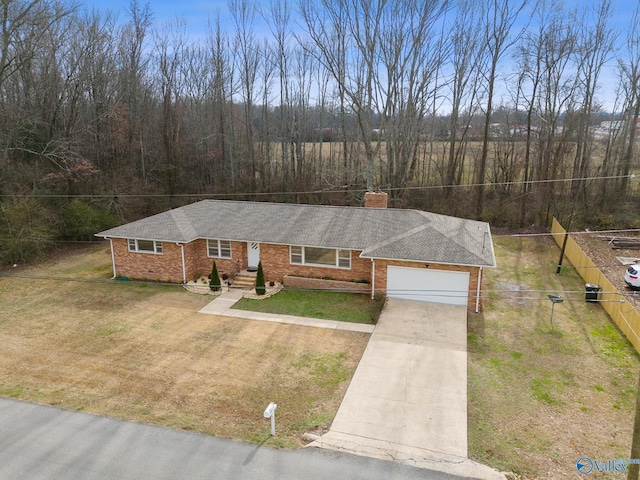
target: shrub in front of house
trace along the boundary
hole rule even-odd
[[[261,262],[259,262],[258,266],[258,270],[256,276],[255,290],[257,295],[263,295],[266,293],[266,289],[265,280],[263,269]]]
[[[215,259],[213,262],[211,277],[210,288],[213,291],[220,291],[221,289],[221,283],[216,264]]]

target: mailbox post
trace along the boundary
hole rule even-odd
[[[275,437],[275,411],[277,407],[277,404],[271,402],[267,407],[264,412],[264,414],[263,414],[265,418],[270,418],[271,420],[271,435]]]
[[[552,329],[553,329],[553,318],[554,308],[556,303],[562,303],[564,299],[560,296],[552,295],[548,295],[549,300],[552,302],[552,308],[551,312],[550,321]]]

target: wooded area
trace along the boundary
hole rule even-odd
[[[231,25],[213,12],[206,37],[193,41],[184,21],[156,26],[152,9],[133,0],[127,12],[90,12],[59,0],[3,0],[0,13],[0,262],[18,262],[43,254],[54,242],[88,240],[102,228],[205,198],[360,205],[365,189],[388,191],[391,206],[418,209],[485,220],[504,227],[548,226],[552,215],[593,227],[638,226],[638,188],[633,179],[638,166],[637,124],[640,113],[640,26],[638,8],[624,26],[613,15],[612,0],[567,5],[560,0],[394,0],[302,0],[296,4],[280,0],[254,4],[249,0],[229,0]],[[610,65],[616,65],[615,84],[603,74]],[[615,99],[612,107],[603,108],[603,92]]]

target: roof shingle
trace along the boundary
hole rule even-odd
[[[489,225],[487,223],[415,210],[313,205],[215,200],[204,200],[101,232],[95,235],[107,238],[132,238],[187,243],[200,238],[362,250],[365,258],[379,258],[480,266],[496,266]]]

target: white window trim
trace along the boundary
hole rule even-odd
[[[353,251],[346,249],[336,249],[324,247],[311,247],[314,248],[324,248],[328,250],[335,250],[335,264],[333,265],[313,263],[307,262],[305,256],[305,248],[307,247],[302,246],[290,245],[290,264],[295,265],[301,265],[317,267],[330,268],[336,268],[346,270],[351,270],[351,252]],[[349,263],[348,267],[341,266],[339,265],[340,259],[340,252],[348,252],[348,257]],[[301,250],[301,253],[296,253],[295,256],[301,256],[301,263],[293,262],[293,249],[295,248]],[[346,259],[346,255],[343,259]]]
[[[231,241],[227,240],[213,239],[207,239],[207,254],[209,258],[215,258],[232,259],[232,248]],[[222,256],[222,251],[221,242],[229,242],[229,256]],[[216,255],[211,255],[212,247],[217,253]]]
[[[148,240],[128,238],[127,240],[128,250],[129,252],[149,254],[162,255],[163,251],[162,241],[152,240]],[[144,241],[153,242],[154,249],[153,251],[149,250],[140,249],[139,244],[140,240]]]

